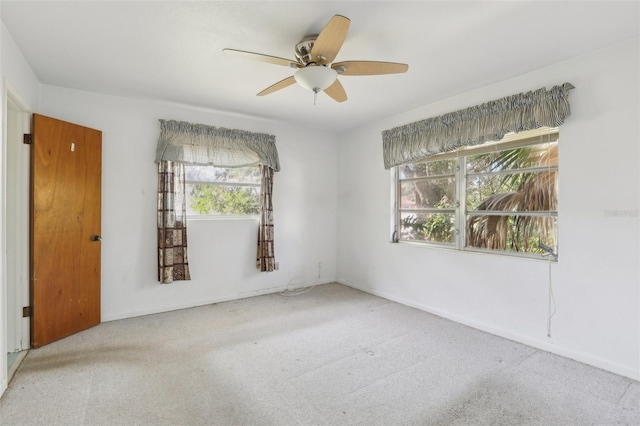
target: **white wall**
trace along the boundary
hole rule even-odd
[[[336,151],[335,136],[268,121],[171,104],[129,99],[43,85],[40,110],[42,114],[101,130],[103,134],[102,283],[102,321],[193,306],[281,290],[291,283],[291,288],[318,282],[335,281],[336,261]],[[281,270],[268,273],[259,273],[255,267],[258,219],[195,221],[188,222],[189,259],[192,280],[163,286],[157,282],[156,215],[157,167],[154,163],[159,127],[158,119],[172,119],[271,134],[275,135],[281,166],[274,179],[275,251]],[[318,262],[323,262],[322,277],[318,280]]]
[[[639,45],[636,39],[625,43],[551,66],[510,80],[478,89],[366,126],[338,135],[338,281],[497,334],[634,378],[640,379],[639,206]],[[570,94],[572,113],[560,130],[559,237],[559,260],[557,264],[540,261],[390,243],[390,173],[383,169],[381,131],[506,96],[570,81],[576,87]],[[547,337],[549,274],[558,310],[552,320],[551,338]],[[612,209],[631,214],[620,217],[607,216]]]
[[[11,85],[18,93],[21,99],[27,106],[33,110],[37,109],[39,102],[39,97],[40,85],[38,79],[16,44],[13,38],[6,28],[3,22],[1,25],[2,39],[1,49],[2,63],[2,76],[8,80]]]

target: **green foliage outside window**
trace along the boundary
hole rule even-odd
[[[468,216],[466,226],[467,246],[520,252],[545,253],[537,245],[541,243],[556,248],[556,217],[548,215],[528,216],[518,215],[519,212],[533,213],[557,210],[557,179],[558,151],[557,144],[528,147],[480,155],[469,161],[469,171],[505,171],[523,169],[534,167],[553,167],[554,169],[532,172],[525,171],[513,174],[495,175],[487,179],[471,179],[467,185],[467,210],[471,212],[494,211],[505,211],[504,215],[497,216],[476,214]]]
[[[402,236],[404,239],[436,242],[442,242],[449,243],[453,242],[455,226],[454,213],[431,213],[425,215],[411,214],[403,217],[401,221],[402,229]],[[454,208],[454,203],[450,201],[446,195],[434,205],[435,208],[448,209]]]
[[[255,215],[259,213],[259,205],[258,194],[256,188],[214,185],[199,184],[192,186],[190,193],[190,206],[193,211],[203,215],[219,214],[232,215]]]
[[[226,168],[209,166],[187,166],[186,173],[188,200],[188,209],[191,214],[208,215],[259,215],[260,179],[260,172],[259,167]]]

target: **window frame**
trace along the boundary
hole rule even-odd
[[[198,214],[188,213],[192,210],[187,205],[187,212],[186,217],[188,221],[225,220],[248,220],[246,219],[256,220],[260,218],[260,213],[250,214]],[[188,203],[190,198],[188,185],[226,186],[237,187],[243,187],[258,188],[258,202],[260,199],[261,191],[261,183],[251,183],[231,181],[219,182],[202,180],[204,181],[188,179],[185,178],[185,192],[186,202]],[[209,165],[189,164],[185,164],[185,176],[188,167],[196,166],[197,167],[210,167],[220,169],[233,169],[238,167],[224,167]],[[259,169],[260,165],[258,164],[254,165],[241,166],[244,168],[254,167]]]
[[[506,171],[490,172],[468,173],[466,169],[467,160],[470,156],[533,146],[548,143],[559,143],[559,128],[539,128],[534,130],[508,134],[499,141],[489,141],[477,146],[463,147],[451,152],[434,155],[423,161],[417,161],[412,164],[456,159],[457,163],[455,174],[437,175],[419,178],[400,179],[400,169],[401,165],[392,167],[390,175],[392,192],[391,197],[391,242],[414,246],[455,250],[460,251],[509,256],[520,258],[541,259],[557,262],[559,249],[557,227],[559,215],[558,210],[529,212],[523,211],[516,214],[506,216],[519,216],[554,217],[556,221],[556,251],[553,255],[521,252],[466,246],[467,218],[478,211],[467,211],[467,181],[469,176],[494,176],[502,174],[519,174],[529,172],[539,172],[554,171],[559,174],[559,160],[557,165],[539,166]],[[442,242],[401,239],[400,235],[402,216],[402,211],[412,211],[408,209],[402,209],[401,204],[402,191],[400,183],[413,180],[423,180],[453,176],[455,180],[455,192],[454,209],[448,209],[420,208],[415,210],[422,212],[448,211],[453,210],[455,218],[452,243]],[[504,216],[506,211],[485,210],[475,215],[489,215]]]

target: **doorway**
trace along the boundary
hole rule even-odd
[[[9,382],[30,346],[30,322],[28,317],[23,317],[22,307],[29,306],[29,191],[30,147],[23,143],[23,134],[30,133],[30,113],[25,104],[11,87],[7,84],[6,107],[6,161],[5,207],[6,221],[5,233],[6,249],[6,309],[7,315],[6,334],[7,378]]]

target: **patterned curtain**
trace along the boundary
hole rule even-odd
[[[569,91],[575,87],[568,82],[548,89],[544,88],[499,99],[479,105],[401,126],[382,132],[384,165],[386,169],[402,164],[421,161],[433,155],[452,151],[460,147],[477,145],[489,141],[497,141],[503,138],[506,133],[536,129],[542,127],[559,127],[570,114]]]
[[[179,280],[190,280],[187,253],[186,206],[185,193],[184,164],[170,161],[159,161],[158,166],[158,215],[157,219],[158,233],[158,282],[167,284]]]
[[[261,165],[261,184],[260,207],[260,215],[257,252],[257,261],[256,265],[259,270],[265,272],[275,271],[274,242],[273,215],[272,196],[273,178],[274,170],[267,165]]]
[[[158,141],[156,153],[156,163],[163,160],[181,162],[187,164],[212,165],[220,167],[239,167],[260,164],[268,165],[276,172],[280,170],[278,153],[275,144],[275,136],[261,133],[256,133],[242,130],[217,127],[172,120],[160,120],[161,132]]]

